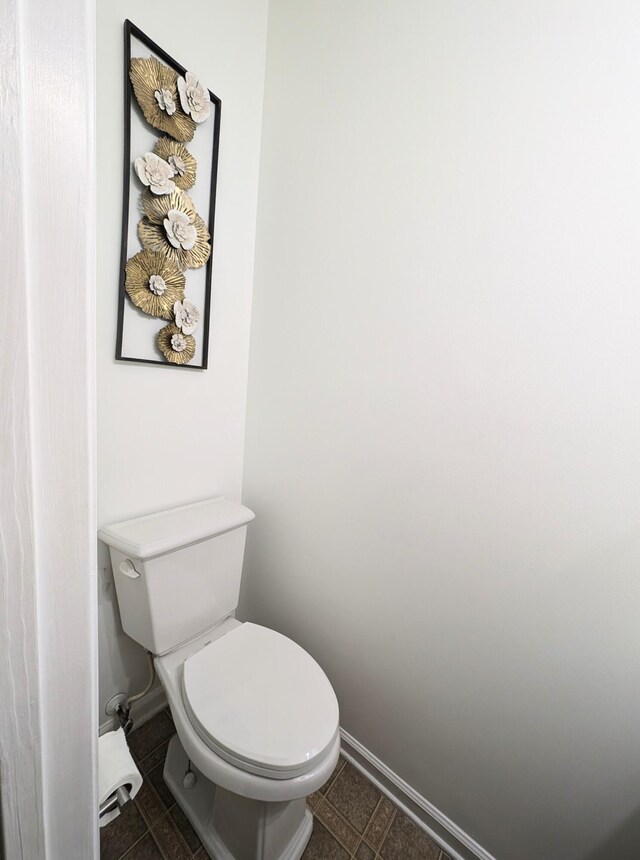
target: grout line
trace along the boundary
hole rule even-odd
[[[129,846],[123,853],[118,860],[124,860],[129,852],[151,832],[148,826],[144,833]],[[144,823],[146,824],[146,821],[142,815]]]
[[[164,860],[172,860],[172,858],[167,855],[164,850],[163,846],[155,837],[155,835],[152,828],[151,832],[155,842]],[[166,812],[156,820],[156,826],[167,814],[168,816],[168,811],[164,811]]]
[[[356,845],[352,855],[353,858],[357,858],[357,853],[363,841],[362,835]]]
[[[342,841],[338,835],[334,831],[328,823],[318,813],[320,809],[326,802],[336,814],[339,817],[345,819],[327,800],[323,797],[312,812],[313,817],[319,822],[336,841],[346,851],[350,858],[356,855],[342,842]],[[351,826],[347,821],[347,823],[350,828]],[[359,844],[359,842],[356,846],[356,850]]]
[[[382,835],[376,854],[378,854],[382,849],[393,824],[398,813],[398,808],[392,802],[393,810],[390,816],[389,821]]]
[[[363,831],[362,836],[362,840],[364,840],[368,847],[375,851],[372,845],[370,845],[366,837],[367,832],[370,826],[382,804],[383,796],[381,793],[378,802]],[[384,836],[380,843],[381,846],[384,840]]]
[[[164,860],[172,860],[172,858],[167,856],[164,850],[162,845],[155,839],[155,835],[151,832],[152,837],[157,848],[163,859]]]
[[[165,816],[161,816],[158,820],[158,823],[163,817],[168,816],[177,836],[182,842],[185,847],[187,854],[193,857],[193,853],[190,848],[170,813],[170,809],[166,811]],[[171,807],[172,810],[178,803],[174,803]],[[168,860],[172,860],[172,858],[168,858]]]
[[[167,810],[165,805],[147,775],[143,775],[143,783],[146,779],[146,787],[147,791],[152,792],[155,797],[159,809],[163,810],[154,820],[151,824],[147,819],[147,816],[141,807],[137,802],[136,805],[143,819],[147,824],[150,830],[154,824],[158,821]],[[136,802],[135,797],[133,802]]]
[[[145,760],[149,758],[152,754],[156,752],[161,746],[169,741],[173,735],[168,736],[170,737],[164,739],[155,747],[151,750],[142,758],[137,758],[137,763],[142,767]],[[146,767],[144,767],[146,773]],[[173,733],[176,734],[176,732]]]
[[[325,797],[337,781],[339,777],[343,771],[346,765],[346,761],[341,755],[340,757],[341,763],[339,767],[336,771],[333,777],[327,785],[326,789],[322,796]]]
[[[361,840],[361,836],[356,829],[345,817],[325,796],[321,804],[318,804],[317,810],[322,806],[328,806],[334,815],[343,822],[349,830],[352,830]],[[351,854],[351,849],[343,842],[338,834],[334,832],[328,824],[318,815],[320,821],[348,853]]]
[[[374,854],[374,860],[379,860],[380,856],[379,852],[383,845],[397,811],[395,805],[386,828],[383,833],[377,850],[369,844],[364,835],[375,816],[385,797],[381,792],[378,801],[361,834],[356,829],[334,805],[328,798],[329,793],[346,767],[347,761],[341,754],[341,765],[318,802],[312,812],[314,816],[329,832],[348,853],[351,858],[355,858],[358,850],[363,842]],[[321,809],[325,804],[329,807],[335,816],[357,835],[358,840],[353,850],[348,847],[323,818],[321,814]]]
[[[385,828],[382,832],[377,848],[370,842],[367,833],[371,824],[382,805],[385,800],[389,800],[385,795],[381,793],[380,798],[362,834],[362,839],[367,847],[373,851],[376,858],[378,857],[398,811],[396,806],[392,802],[392,812]]]

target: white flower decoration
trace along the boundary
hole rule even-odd
[[[187,300],[183,302],[176,301],[173,307],[175,318],[175,323],[177,327],[181,329],[182,333],[186,335],[192,335],[197,329],[200,318],[200,310],[191,302]]]
[[[168,162],[174,171],[174,175],[183,176],[186,171],[186,166],[184,160],[180,156],[176,155],[172,155],[168,157]]]
[[[185,337],[181,334],[174,334],[171,338],[171,347],[174,351],[179,353],[184,351],[187,346],[187,342]]]
[[[177,81],[180,103],[184,112],[188,115],[197,123],[202,123],[209,117],[211,109],[210,100],[210,95],[208,89],[201,84],[196,75],[188,71],[184,77],[178,77]]]
[[[166,89],[159,89],[154,92],[154,95],[160,109],[166,112],[168,116],[172,116],[176,110],[176,105],[171,92]]]
[[[154,295],[158,296],[162,296],[166,290],[167,286],[165,281],[160,275],[154,274],[149,277],[149,289]]]
[[[136,172],[142,184],[149,188],[153,194],[159,195],[168,194],[175,190],[176,186],[172,179],[174,175],[173,169],[169,164],[154,153],[146,153],[144,157],[137,157],[134,163]]]
[[[188,215],[175,209],[170,209],[167,213],[167,217],[163,221],[168,241],[174,248],[179,249],[190,250],[194,248],[197,238],[197,231],[195,226],[191,222]]]

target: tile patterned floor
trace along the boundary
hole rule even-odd
[[[312,836],[303,856],[304,860],[450,860],[446,854],[353,766],[341,757],[332,776],[322,788],[307,800],[315,818]],[[120,816],[100,831],[101,847],[101,860],[207,860],[208,856],[199,839],[163,781],[162,772],[168,743],[175,730],[169,711],[165,709],[130,735],[129,742],[132,753],[143,776],[143,785],[133,803],[128,804]]]

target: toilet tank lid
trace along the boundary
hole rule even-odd
[[[224,533],[247,524],[256,516],[249,508],[232,502],[223,497],[213,498],[117,523],[100,529],[98,535],[102,541],[128,555],[142,560],[152,558]]]

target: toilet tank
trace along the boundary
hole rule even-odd
[[[99,532],[99,538],[110,547],[111,560],[123,629],[129,636],[155,655],[162,655],[214,625],[235,611],[238,601],[247,525],[255,516],[247,507],[217,497],[104,527]]]

